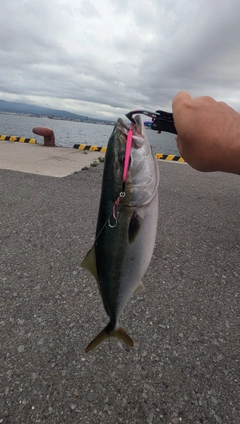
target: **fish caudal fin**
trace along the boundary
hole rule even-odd
[[[116,330],[109,332],[108,327],[107,325],[89,344],[85,350],[86,353],[93,349],[101,343],[106,339],[112,337],[118,338],[122,341],[127,345],[133,347],[134,344],[132,339],[131,338],[122,327],[120,327]]]

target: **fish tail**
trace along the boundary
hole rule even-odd
[[[85,350],[86,353],[93,349],[101,343],[106,339],[111,337],[115,337],[119,339],[125,343],[127,345],[133,347],[134,344],[132,339],[122,327],[118,327],[116,330],[110,331],[109,330],[109,325],[107,325],[89,344]]]

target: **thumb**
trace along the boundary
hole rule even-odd
[[[179,91],[181,92],[177,93],[172,102],[172,107],[173,113],[174,115],[174,111],[178,110],[184,102],[189,102],[189,101],[191,98],[190,94],[188,92],[184,91]]]

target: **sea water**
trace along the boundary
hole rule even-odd
[[[23,115],[1,114],[0,112],[0,135],[16,136],[30,138],[32,137],[36,139],[39,144],[43,144],[43,138],[32,133],[32,128],[42,126],[51,128],[55,134],[55,142],[57,146],[73,148],[74,144],[83,144],[101,146],[106,146],[109,138],[113,130],[113,125],[106,125],[97,123],[77,122],[64,120],[50,119],[46,117],[37,118],[37,117]],[[150,128],[146,130],[149,142],[152,146],[154,153],[158,153],[180,155],[179,154],[173,134],[165,133],[158,134],[158,133]]]

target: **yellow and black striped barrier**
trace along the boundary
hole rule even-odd
[[[93,151],[106,152],[106,147],[102,147],[89,145],[83,144],[74,144],[73,148],[78,149],[84,151],[84,150]],[[173,155],[169,155],[160,153],[156,153],[155,156],[158,159],[166,160],[169,161],[184,162],[184,160],[181,156]]]
[[[183,158],[180,156],[174,155],[170,155],[158,153],[156,153],[155,156],[157,159],[167,160],[168,161],[185,162]]]
[[[0,139],[1,141],[5,140],[17,142],[33,144],[37,144],[37,143],[36,139],[32,138],[28,138],[13,136],[0,135]]]
[[[100,152],[105,153],[107,148],[106,146],[99,146],[83,144],[74,144],[73,148],[78,149],[82,151],[96,151]],[[33,138],[28,138],[13,136],[0,135],[0,141],[3,140],[13,141],[17,142],[33,144],[37,144],[37,140]],[[155,156],[158,159],[170,161],[180,162],[184,162],[184,160],[181,156],[173,155],[169,155],[160,153],[156,153]]]
[[[106,147],[101,147],[92,145],[80,144],[74,144],[73,148],[78,149],[83,151],[85,150],[92,151],[96,151],[105,153],[106,151]]]

